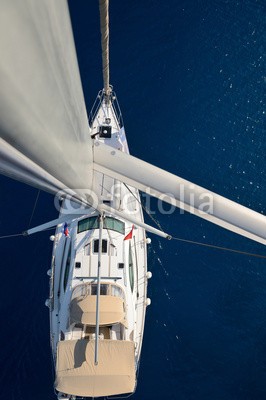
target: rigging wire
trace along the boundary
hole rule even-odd
[[[178,237],[171,236],[171,239],[174,240],[185,243],[192,244],[204,247],[211,248],[224,251],[235,253],[257,258],[266,259],[266,255],[251,253],[235,249],[224,247],[206,243],[190,240]],[[124,185],[140,205],[142,208],[151,219],[157,226],[160,230],[164,231],[161,226],[159,222],[150,214],[147,208],[143,205],[139,199],[132,191],[128,186],[127,184],[123,183]],[[19,234],[15,234],[0,236],[0,239],[10,238],[12,237],[27,236],[23,233],[17,233]],[[31,221],[36,207],[40,192],[40,190],[39,189],[35,202],[30,220],[31,223]],[[49,230],[54,229],[54,227],[52,227],[44,230],[44,231],[48,231]],[[106,227],[106,228],[108,232],[108,228]]]
[[[176,237],[172,237],[172,240],[174,240],[178,241],[192,244],[220,250],[236,253],[245,255],[259,258],[266,259],[266,255],[251,253],[239,250],[233,249],[215,245],[205,243],[189,240]]]
[[[40,194],[40,189],[39,189],[36,197],[32,212],[29,222],[28,227],[29,230],[33,217],[33,215],[34,215],[37,204]]]
[[[27,233],[23,232],[22,233],[14,234],[7,235],[1,236],[0,235],[0,239],[10,238],[15,237],[23,236],[24,237],[28,237],[29,235]],[[41,232],[50,231],[48,230],[53,230],[56,228],[54,227],[50,227],[50,228],[45,229]]]
[[[23,233],[18,233],[20,234],[14,234],[8,235],[0,236],[0,239],[10,238],[13,237],[24,236]]]
[[[147,214],[156,225],[158,228],[164,232],[165,232],[158,221],[150,214],[148,209],[143,205],[139,199],[132,191],[128,186],[128,185],[124,183],[124,185],[136,200]]]
[[[39,189],[35,200],[32,212],[30,218],[28,226],[28,230],[30,226],[32,221],[37,204],[40,194],[40,189]],[[23,233],[19,233],[17,234],[13,234],[0,236],[0,239],[2,239],[14,237],[25,236],[25,234]]]
[[[192,244],[201,246],[229,252],[236,253],[252,257],[266,259],[266,255],[251,253],[239,250],[215,245],[196,241],[181,238],[172,236],[171,239],[174,240],[190,244]],[[165,232],[162,228],[159,222],[157,222],[155,218],[150,214],[148,210],[141,202],[138,198],[126,184],[124,182],[124,185],[133,196],[147,214],[157,226],[160,229]]]

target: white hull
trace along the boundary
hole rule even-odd
[[[69,237],[65,236],[62,224],[57,227],[54,242],[50,286],[50,316],[51,344],[54,361],[56,364],[57,350],[59,340],[72,340],[92,338],[92,329],[84,325],[71,326],[69,319],[69,310],[73,289],[85,284],[97,284],[98,254],[94,247],[94,241],[99,239],[99,229],[88,229],[87,220],[95,221],[99,213],[91,208],[91,214],[79,215],[68,224],[69,230]],[[100,337],[107,339],[133,341],[135,348],[135,369],[137,374],[142,344],[147,300],[147,259],[145,230],[140,227],[134,227],[132,239],[124,240],[125,236],[132,230],[132,223],[120,220],[119,227],[103,229],[102,240],[107,244],[102,255],[101,268],[101,283],[110,290],[116,285],[124,292],[126,320],[125,324],[115,324],[107,329],[100,328]],[[94,184],[98,195],[102,202],[125,213],[129,213],[139,220],[144,221],[138,191],[133,188],[128,189],[124,184],[97,172]],[[102,103],[96,114],[92,127],[92,135],[99,131],[99,127],[106,124],[106,118],[109,118],[112,134],[111,138],[105,138],[95,137],[95,142],[100,141],[124,152],[128,153],[128,148],[124,130],[120,127],[113,107]],[[112,220],[110,215],[106,214],[106,220],[109,226]],[[62,204],[62,210],[66,204],[65,200]]]

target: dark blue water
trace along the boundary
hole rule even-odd
[[[224,1],[169,0],[120,1],[111,1],[110,19],[111,25],[111,81],[118,95],[123,114],[131,153],[207,188],[260,212],[266,213],[265,156],[265,131],[262,123],[265,118],[265,25],[265,4],[262,0]],[[262,400],[266,398],[266,261],[175,242],[169,242],[153,237],[149,257],[149,269],[154,273],[148,289],[153,303],[148,310],[138,386],[134,400]],[[2,277],[0,283],[1,346],[0,399],[29,400],[41,400],[54,399],[49,337],[48,309],[43,306],[48,293],[48,279],[46,272],[50,265],[51,247],[48,232],[25,239],[1,240]],[[70,7],[87,109],[90,109],[98,90],[102,88],[100,41],[97,1],[70,0]],[[265,253],[263,246],[188,215],[180,215],[177,210],[174,215],[156,216],[165,230],[177,236],[252,252]],[[1,177],[1,200],[0,234],[19,232],[27,228],[37,191]],[[56,215],[52,196],[42,193],[31,225],[53,219]]]

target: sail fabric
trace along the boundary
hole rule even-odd
[[[1,173],[51,192],[64,188],[76,189],[91,187],[92,177],[92,149],[86,112],[68,9],[67,0],[47,0],[39,2],[34,0],[2,0],[0,18],[0,132],[1,142],[0,167]],[[12,167],[12,158],[15,162]]]
[[[195,185],[190,182],[154,166],[148,163],[98,142],[96,142],[94,148],[94,167],[95,171],[103,173],[128,184],[140,190],[187,211],[213,223],[263,244],[266,245],[266,217],[254,211],[199,186]],[[213,207],[210,212],[203,207],[206,199],[211,199]]]
[[[133,392],[136,384],[135,371],[134,341],[116,340],[99,340],[99,358],[98,365],[94,365],[95,340],[71,340],[59,341],[57,349],[56,376],[55,387],[57,391],[78,396],[87,397],[98,397],[115,395]]]
[[[32,161],[26,157],[13,147],[1,138],[0,139],[0,173],[33,186],[37,187],[41,189],[55,194],[60,191],[67,191],[64,184],[56,179]],[[68,191],[68,192],[74,195],[74,192]]]

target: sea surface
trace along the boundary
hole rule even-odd
[[[261,0],[144,0],[140,1],[112,0],[110,6],[110,79],[120,102],[131,153],[136,156],[266,215],[265,149],[265,49],[265,2]],[[148,290],[152,303],[147,312],[144,341],[135,400],[265,400],[266,394],[266,260],[221,251],[175,241],[169,241],[150,235],[152,242],[149,249],[149,269],[153,274]],[[0,308],[1,327],[0,332],[0,400],[55,400],[53,390],[53,373],[49,342],[49,326],[48,309],[43,305],[48,295],[48,277],[46,273],[50,266],[52,244],[49,240],[49,231],[32,237],[0,240],[1,253]],[[89,111],[98,92],[102,86],[98,1],[72,0],[69,3],[86,105]],[[265,247],[231,233],[193,216],[178,213],[162,215],[158,210],[154,216],[164,230],[177,237],[265,255]],[[0,235],[16,233],[28,228],[38,190],[1,176],[0,217]],[[33,226],[57,217],[52,196],[41,192],[30,226]],[[152,200],[151,207],[155,211],[158,203]]]

